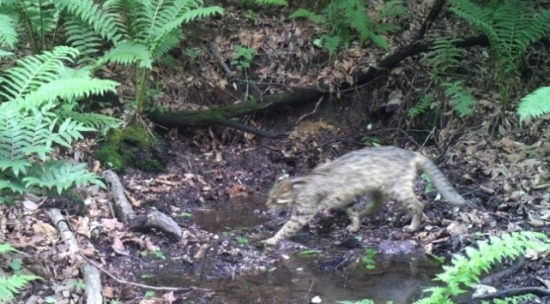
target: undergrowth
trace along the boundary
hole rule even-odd
[[[518,233],[504,234],[499,237],[494,236],[489,238],[489,241],[479,241],[476,248],[470,246],[465,249],[466,255],[457,255],[453,258],[450,266],[443,266],[444,272],[437,275],[435,280],[444,283],[443,287],[434,287],[424,290],[427,292],[432,292],[430,296],[414,303],[417,304],[432,304],[453,303],[452,298],[465,292],[465,289],[471,287],[479,282],[479,278],[482,273],[489,271],[494,264],[502,262],[506,259],[514,259],[524,254],[528,250],[542,251],[546,250],[550,250],[550,243],[547,236],[541,233],[535,232],[516,232]]]
[[[0,276],[0,303],[3,303],[14,300],[15,296],[30,282],[34,280],[40,279],[40,277],[32,275],[27,275],[19,273],[9,276]],[[18,251],[9,244],[0,244],[0,255],[9,252],[16,252]]]

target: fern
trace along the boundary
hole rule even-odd
[[[120,125],[120,121],[113,117],[96,113],[82,113],[74,111],[68,107],[62,107],[60,110],[56,111],[56,115],[63,119],[70,119],[81,124],[82,126],[97,130],[103,135],[106,135],[110,129],[118,128]]]
[[[324,35],[320,37],[321,41],[321,45],[325,47],[328,51],[331,56],[340,44],[341,40],[340,36],[336,36]]]
[[[92,0],[56,0],[57,3],[63,8],[86,24],[90,26],[103,38],[115,44],[125,38],[127,34],[123,25],[117,20],[117,16],[114,14],[102,9],[101,7]]]
[[[509,0],[494,2],[493,0],[488,6],[480,6],[468,0],[451,0],[451,10],[460,17],[465,19],[476,28],[485,33],[489,39],[495,58],[496,62],[504,66],[504,72],[509,73],[516,70],[519,59],[523,56],[530,44],[540,39],[550,31],[550,10],[543,10],[540,14],[536,11],[529,1],[513,0]]]
[[[110,80],[98,79],[75,78],[71,79],[58,79],[43,85],[33,92],[27,94],[20,104],[25,107],[37,106],[52,100],[59,98],[66,100],[80,99],[94,95],[101,95],[108,91],[115,91],[117,84],[116,82]]]
[[[82,133],[95,130],[89,124],[57,115],[60,102],[64,101],[66,107],[74,106],[78,100],[93,94],[101,94],[115,88],[117,84],[113,81],[91,78],[89,69],[68,69],[63,66],[63,61],[75,57],[79,53],[75,48],[59,47],[49,52],[24,58],[17,61],[18,66],[9,69],[0,80],[1,88],[0,95],[6,99],[0,105],[0,202],[7,202],[19,194],[39,190],[43,188],[53,188],[62,191],[73,185],[82,185],[86,183],[93,183],[104,186],[96,176],[84,170],[85,164],[74,165],[61,161],[49,161],[55,145],[69,147],[74,140],[83,138]],[[109,120],[101,119],[97,116],[91,116],[90,121],[100,122]]]
[[[291,14],[289,17],[293,19],[300,18],[305,18],[317,24],[321,24],[327,21],[326,20],[323,15],[319,15],[309,10],[302,8],[300,8]]]
[[[12,49],[18,41],[18,37],[17,33],[15,29],[15,24],[12,17],[4,14],[0,14],[0,46],[6,45]]]
[[[327,48],[331,55],[337,47],[341,44],[347,47],[352,40],[355,33],[358,37],[359,43],[363,44],[366,40],[370,40],[376,45],[386,50],[389,49],[389,45],[385,37],[380,33],[396,28],[387,24],[380,28],[374,24],[372,19],[367,12],[365,2],[360,0],[351,0],[341,1],[333,0],[322,10],[322,15],[318,15],[306,9],[300,8],[290,15],[290,18],[306,18],[315,23],[329,26],[330,30],[330,34],[321,36],[318,44]]]
[[[537,118],[545,114],[550,113],[550,86],[539,88],[530,94],[522,98],[519,106],[517,112],[520,118],[520,122],[522,122],[529,118]]]
[[[145,45],[137,42],[128,41],[124,41],[113,48],[99,59],[97,61],[94,66],[98,67],[108,63],[130,64],[136,62],[140,68],[151,69],[152,67],[152,61],[151,54]]]
[[[35,166],[32,171],[30,171],[28,175],[22,179],[27,188],[38,187],[51,189],[55,188],[60,195],[65,190],[74,185],[81,186],[91,183],[105,187],[103,183],[96,174],[86,171],[86,163],[82,163],[74,165],[70,163],[62,161],[48,161],[50,162],[45,162],[40,166]]]
[[[0,302],[10,301],[14,299],[16,294],[20,292],[28,283],[39,278],[38,276],[16,274],[9,277],[4,277],[0,276]]]
[[[29,282],[41,278],[33,275],[26,275],[16,274],[8,277],[4,277],[0,276],[0,303],[2,303],[13,300],[16,294],[20,292]],[[0,243],[0,254],[8,252],[19,252],[9,244]]]
[[[414,304],[429,304],[452,303],[451,297],[464,293],[464,288],[470,287],[479,281],[479,277],[482,273],[488,271],[496,263],[502,262],[506,258],[516,258],[524,254],[527,249],[542,251],[550,249],[550,243],[547,236],[541,233],[535,232],[519,232],[511,234],[505,234],[500,237],[490,237],[490,242],[486,241],[478,241],[478,248],[466,247],[466,255],[457,255],[453,258],[451,266],[443,266],[444,272],[438,275],[436,280],[446,283],[446,287],[434,287],[424,290],[432,292],[430,297],[419,300]]]
[[[450,98],[454,108],[459,114],[462,117],[469,115],[473,113],[473,109],[477,103],[477,102],[471,95],[463,86],[462,81],[456,81],[454,82],[445,82],[441,85],[445,88],[445,94]]]
[[[26,0],[17,1],[17,9],[16,11],[22,20],[27,29],[27,31],[30,36],[31,45],[32,45],[35,52],[38,52],[47,49],[46,45],[46,41],[53,41],[54,37],[47,37],[47,35],[53,34],[57,27],[58,21],[60,16],[60,12],[53,0],[44,0],[40,1]]]
[[[61,60],[66,60],[71,61],[78,54],[77,50],[70,47],[58,46],[54,50],[45,52],[39,55],[29,56],[16,61],[17,67],[12,68],[5,72],[3,76],[0,76],[0,84],[4,88],[0,93],[0,97],[15,100],[30,92],[35,90],[42,85],[51,81],[55,80],[58,74],[63,68]]]
[[[428,94],[423,96],[420,100],[415,106],[408,110],[407,116],[411,119],[413,119],[424,113],[428,110],[429,110],[434,101],[434,97],[432,94]]]
[[[256,4],[262,5],[266,5],[270,6],[274,5],[281,6],[288,6],[288,4],[286,0],[255,0]]]
[[[431,70],[432,79],[440,84],[444,79],[444,75],[446,75],[450,70],[459,66],[463,51],[454,45],[462,39],[442,39],[434,42],[433,50],[426,58],[428,63],[430,64]]]
[[[94,32],[91,26],[72,16],[68,16],[64,26],[65,32],[67,37],[67,41],[71,46],[79,51],[81,56],[79,62],[85,64],[90,63],[94,60],[93,58],[99,53],[102,46],[102,40],[100,36]]]

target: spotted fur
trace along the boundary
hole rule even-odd
[[[407,231],[416,231],[419,227],[424,206],[416,197],[414,190],[414,182],[419,171],[423,171],[429,176],[435,187],[446,201],[457,206],[462,206],[468,203],[455,190],[443,174],[432,161],[419,153],[391,146],[386,147],[368,148],[349,153],[329,163],[318,166],[309,175],[292,178],[285,177],[275,183],[268,195],[267,206],[271,208],[281,206],[292,205],[291,219],[271,238],[263,242],[273,245],[284,239],[293,236],[321,210],[344,208],[352,223],[346,227],[349,232],[357,232],[360,227],[360,219],[378,209],[385,200],[392,200],[404,206],[412,216],[411,224],[403,228]],[[360,209],[354,205],[355,198],[368,194],[371,200],[364,209]]]

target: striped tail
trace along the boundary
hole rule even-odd
[[[417,154],[416,161],[417,166],[425,173],[428,175],[435,187],[444,199],[455,206],[459,206],[470,205],[453,187],[444,175],[440,170],[431,160],[420,154]]]

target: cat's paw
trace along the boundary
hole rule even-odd
[[[347,231],[353,233],[358,232],[360,228],[360,225],[356,224],[358,225],[356,225],[351,224],[346,227],[346,229]]]
[[[410,225],[406,225],[408,226],[404,226],[403,229],[406,233],[407,232],[411,233],[417,231],[419,227],[418,226]]]

